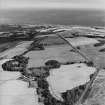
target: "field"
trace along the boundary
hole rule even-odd
[[[37,68],[46,67],[45,63],[49,60],[54,60],[58,61],[61,65],[62,66],[58,69],[51,69],[50,74],[47,78],[49,77],[48,82],[53,88],[53,92],[49,89],[51,94],[56,97],[53,93],[54,92],[62,101],[60,94],[67,91],[74,89],[80,85],[86,85],[87,82],[90,81],[90,75],[94,73],[96,70],[96,68],[100,68],[101,70],[98,75],[93,84],[89,96],[83,104],[84,105],[105,105],[105,90],[104,92],[105,86],[105,70],[104,72],[105,66],[105,38],[97,37],[88,37],[81,35],[83,36],[73,36],[71,31],[65,31],[67,32],[58,33],[61,35],[70,43],[76,48],[85,56],[91,61],[93,62],[94,66],[92,67],[88,67],[88,65],[85,65],[86,61],[86,59],[82,56],[66,42],[55,34],[48,34],[47,37],[41,40],[41,38],[45,37],[47,35],[40,35],[36,36],[39,37],[38,43],[34,41],[36,37],[33,38],[33,40],[25,41],[17,41],[13,43],[12,42],[2,43],[0,46],[0,60],[1,58],[0,65],[0,76],[1,74],[0,83],[0,88],[4,89],[4,93],[2,94],[11,94],[8,89],[6,93],[7,86],[12,92],[11,86],[14,90],[15,98],[11,97],[13,98],[3,96],[3,99],[6,100],[10,98],[11,101],[7,100],[9,101],[6,104],[4,100],[4,103],[1,105],[15,105],[13,104],[17,105],[34,105],[35,103],[33,103],[36,99],[36,104],[37,105],[38,105],[38,97],[39,97],[37,93],[33,93],[36,92],[36,87],[32,88],[28,88],[28,83],[26,82],[21,82],[21,80],[17,80],[20,76],[17,75],[18,73],[3,71],[2,66],[3,63],[7,60],[7,61],[11,59],[15,56],[17,55],[21,55],[29,58],[28,64],[26,70],[31,69],[35,72],[34,70],[40,70]],[[93,31],[94,30],[89,29],[79,29],[86,33]],[[22,96],[21,98],[21,93],[24,89],[23,95],[25,91],[26,96]],[[20,89],[19,92],[15,92],[15,89]],[[60,90],[61,93],[57,93],[57,89]],[[12,101],[13,99],[15,100],[16,97],[16,102],[13,103]],[[63,86],[62,82],[64,82],[66,86]],[[29,102],[25,101],[25,100],[29,99],[30,98]],[[35,100],[33,101],[33,98],[35,94]],[[53,76],[55,72],[56,74],[57,75]],[[56,83],[55,80],[59,80]],[[3,95],[1,94],[0,98]],[[58,104],[61,105],[65,105],[63,104]],[[38,46],[41,45],[41,47]],[[42,48],[43,45],[43,50]],[[7,77],[9,78],[4,78]],[[6,83],[4,82],[7,81]]]

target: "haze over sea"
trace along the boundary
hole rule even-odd
[[[91,26],[105,26],[105,11],[99,10],[91,10],[87,9],[89,10],[83,9],[85,10],[81,9],[51,9],[47,10],[47,9],[42,10],[40,9],[41,10],[35,9],[29,9],[25,10],[23,9],[19,9],[17,10],[6,10],[0,11],[1,12],[0,19],[0,24],[53,24],[70,25],[74,25]]]

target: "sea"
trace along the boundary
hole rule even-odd
[[[18,10],[14,9],[16,10],[4,10],[0,11],[0,24],[51,24],[68,25],[74,25],[91,26],[105,26],[105,11],[103,10],[99,10],[83,9],[16,9]]]

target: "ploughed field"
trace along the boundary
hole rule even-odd
[[[2,98],[1,105],[56,105],[72,105],[76,104],[82,95],[87,85],[96,71],[96,67],[102,69],[99,73],[93,84],[91,89],[89,91],[89,95],[83,100],[85,100],[83,104],[84,105],[105,105],[105,90],[104,92],[105,84],[105,70],[104,72],[105,66],[105,39],[100,37],[94,38],[92,38],[84,36],[75,37],[77,36],[70,36],[71,34],[67,31],[65,36],[65,33],[58,33],[62,35],[63,35],[68,42],[69,42],[81,52],[88,58],[93,62],[94,66],[92,65],[87,64],[86,60],[62,39],[54,34],[52,36],[51,34],[44,38],[42,38],[46,36],[39,36],[33,40],[31,41],[22,41],[18,43],[15,47],[11,48],[0,53],[0,59],[1,57],[0,64],[0,97]],[[18,67],[16,67],[12,66],[14,65]],[[18,57],[13,57],[16,56]]]

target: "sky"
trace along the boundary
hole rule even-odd
[[[17,8],[15,9],[22,8],[92,8],[101,9],[105,9],[105,0],[0,0],[0,8],[5,9],[11,9],[15,8],[13,9]]]

